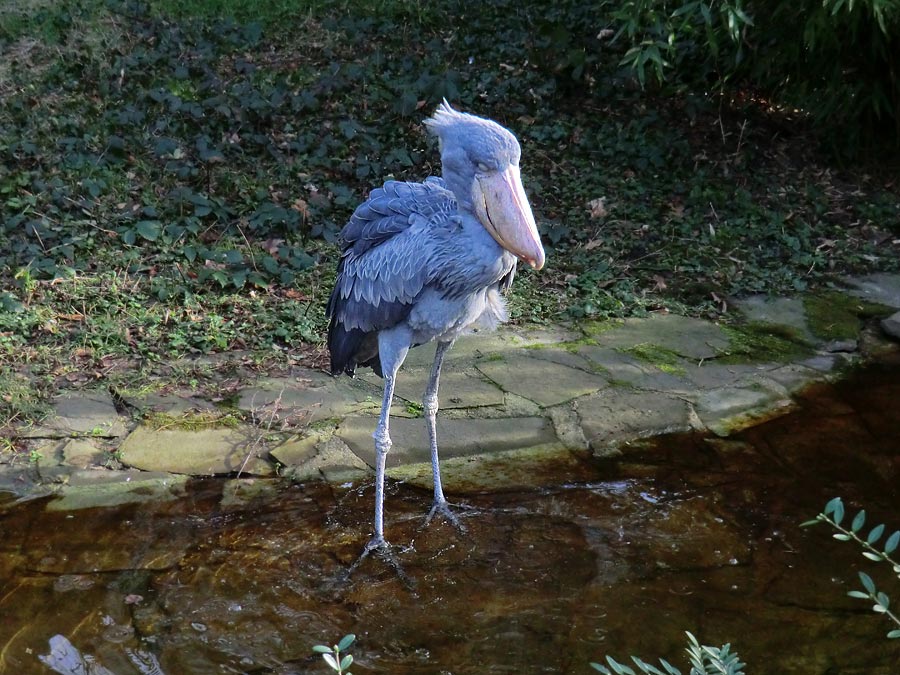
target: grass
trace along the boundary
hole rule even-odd
[[[836,274],[897,270],[900,263],[900,200],[892,167],[833,167],[815,153],[804,131],[753,107],[725,106],[690,95],[641,92],[617,66],[621,53],[595,42],[603,11],[571,1],[553,4],[491,0],[475,7],[463,2],[323,0],[197,0],[153,2],[151,7],[118,0],[29,0],[0,7],[0,384],[0,426],[35,418],[55,388],[107,382],[120,389],[140,389],[152,377],[182,377],[168,365],[175,359],[240,350],[261,370],[282,363],[321,364],[325,304],[333,279],[337,234],[357,203],[386,178],[416,180],[439,171],[437,149],[422,130],[422,120],[444,96],[460,107],[496,118],[516,131],[523,144],[523,173],[548,249],[548,268],[539,274],[522,269],[509,302],[513,322],[545,322],[574,319],[596,326],[607,320],[662,309],[725,320],[723,299],[742,293],[790,293],[825,287]]]

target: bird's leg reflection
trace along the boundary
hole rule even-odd
[[[433,474],[434,498],[432,507],[424,522],[426,526],[432,521],[435,515],[440,514],[462,532],[467,530],[452,511],[443,493],[440,471],[436,426],[436,417],[439,406],[438,399],[438,391],[441,368],[445,354],[452,345],[453,341],[438,341],[435,356],[429,380],[427,384],[423,399],[423,407],[429,436],[432,468]]]

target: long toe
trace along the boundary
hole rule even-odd
[[[466,533],[467,529],[462,523],[459,518],[452,510],[449,503],[444,500],[435,500],[425,520],[424,527],[429,526],[436,515],[440,515],[458,529],[462,533]]]

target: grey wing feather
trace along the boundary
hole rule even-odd
[[[345,255],[352,249],[353,254],[360,256],[370,249],[410,227],[413,217],[424,217],[439,222],[450,218],[458,210],[454,196],[446,187],[442,178],[430,177],[423,183],[414,183],[391,181],[372,191],[368,200],[358,207],[341,233]]]
[[[406,317],[413,301],[428,281],[430,248],[429,241],[438,229],[450,222],[457,212],[456,200],[441,179],[429,178],[423,183],[406,183],[391,181],[372,192],[368,200],[357,209],[342,232],[343,252],[338,271],[338,278],[328,306],[328,314],[346,329],[379,330],[396,324]]]

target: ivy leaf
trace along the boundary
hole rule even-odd
[[[161,225],[160,221],[150,220],[143,220],[136,223],[135,230],[140,236],[148,241],[153,242],[157,240],[161,231]]]

